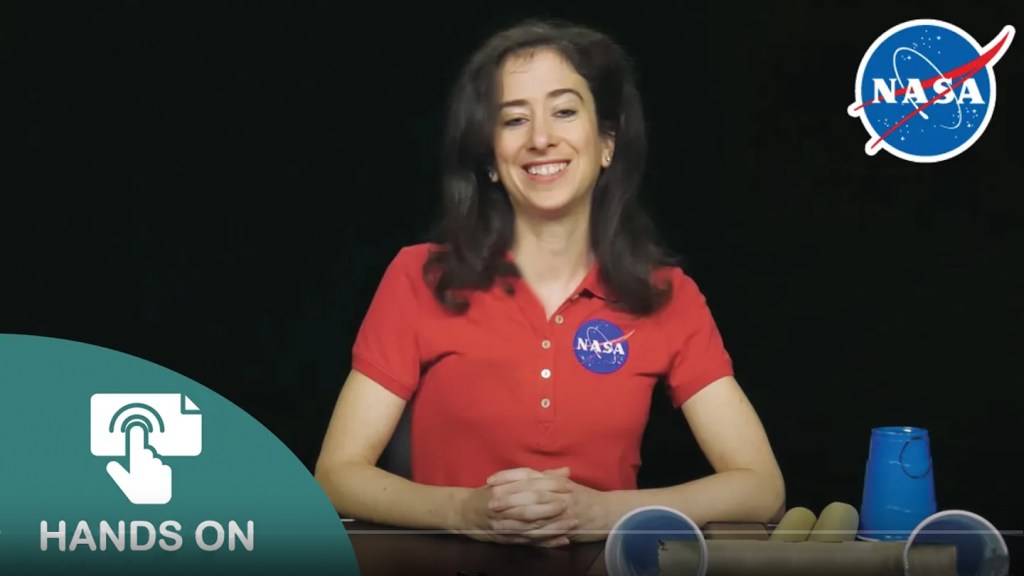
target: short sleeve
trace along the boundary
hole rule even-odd
[[[672,286],[672,298],[665,311],[667,338],[670,348],[671,363],[667,380],[670,396],[674,407],[678,408],[703,388],[721,378],[734,375],[732,361],[725,347],[721,336],[705,298],[694,281],[676,267],[670,275]]]
[[[414,282],[422,282],[421,267],[412,248],[404,248],[390,263],[381,280],[358,332],[352,349],[352,367],[403,399],[408,400],[413,396],[419,381],[420,367],[417,328],[419,293]]]

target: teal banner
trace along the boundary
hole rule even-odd
[[[24,575],[89,574],[217,574],[358,575],[358,568],[344,525],[309,471],[280,440],[248,414],[218,394],[181,375],[142,359],[96,346],[59,339],[17,335],[0,336],[0,573]]]

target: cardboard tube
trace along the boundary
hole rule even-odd
[[[770,541],[787,542],[800,542],[805,541],[808,537],[817,520],[816,516],[811,510],[801,507],[796,507],[787,511],[772,533],[769,539]]]
[[[818,576],[825,574],[832,576],[905,576],[904,559],[905,542],[845,542],[837,543],[815,542],[796,543],[765,541],[725,540],[707,540],[707,576]],[[661,576],[693,576],[701,554],[698,541],[669,541],[661,543],[658,562]],[[931,576],[956,576],[956,548],[949,545],[916,546],[910,552],[908,560],[914,572]]]

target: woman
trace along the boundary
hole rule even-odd
[[[783,506],[784,482],[761,423],[733,376],[731,362],[701,293],[693,281],[664,257],[634,199],[644,170],[646,147],[642,109],[625,53],[605,35],[579,27],[527,23],[494,36],[468,63],[453,95],[444,156],[445,215],[440,243],[405,247],[384,275],[354,345],[352,370],[341,391],[316,468],[317,479],[341,514],[387,525],[455,531],[482,540],[550,546],[601,539],[624,513],[652,503],[676,508],[697,521],[770,520]],[[654,386],[663,380],[716,473],[680,486],[637,490],[640,447]],[[412,406],[412,477],[410,481],[375,467],[408,401]]]

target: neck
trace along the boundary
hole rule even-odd
[[[574,287],[588,272],[594,260],[590,244],[589,210],[582,210],[558,219],[544,220],[516,217],[515,234],[512,250],[517,266],[527,282],[537,285]]]

